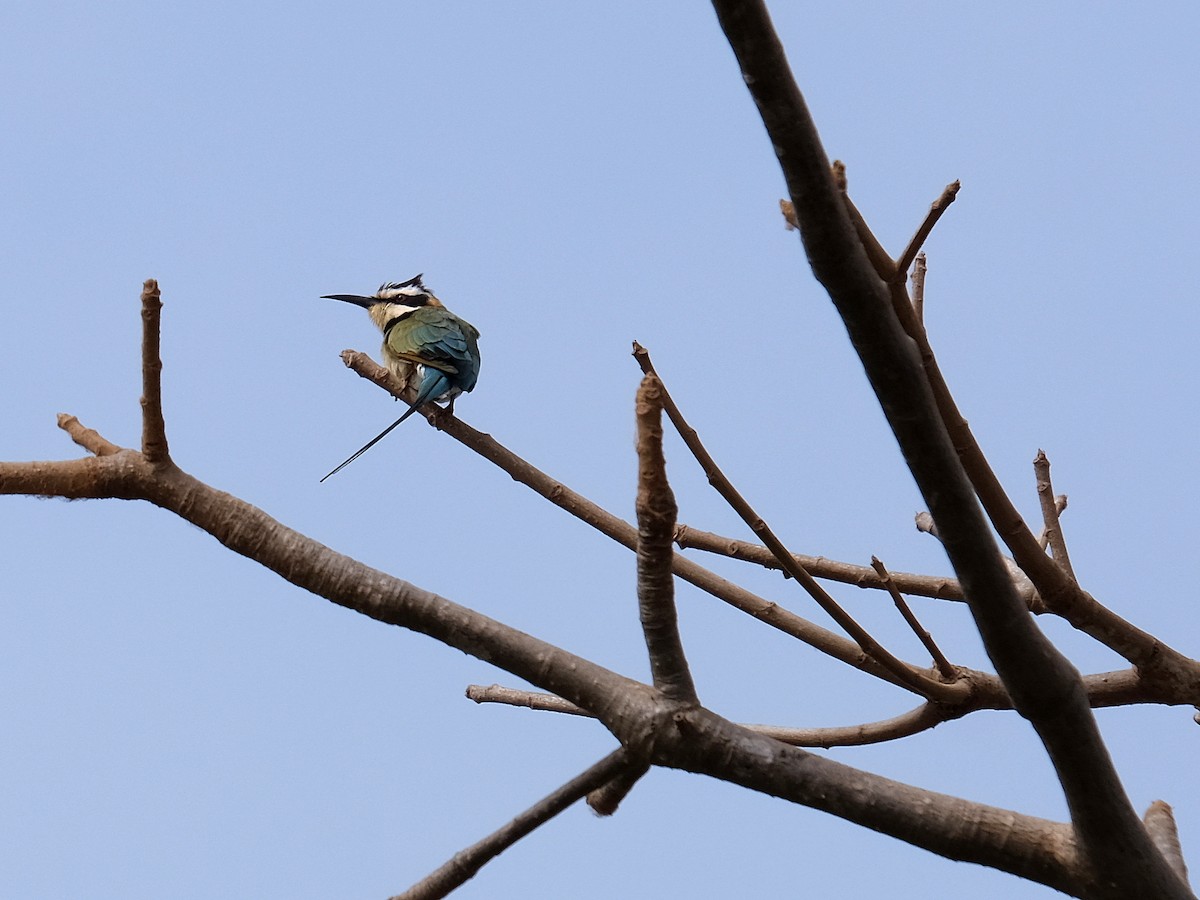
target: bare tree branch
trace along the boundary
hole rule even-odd
[[[639,388],[636,401],[638,476],[636,507],[638,523],[637,562],[637,587],[640,619],[650,659],[653,685],[672,700],[692,704],[699,702],[679,634],[674,595],[672,540],[677,512],[676,501],[667,479],[662,443],[661,417],[665,392],[660,380],[647,374]]]
[[[872,557],[872,566],[879,575],[902,617],[927,650],[944,679],[950,682],[958,678],[958,671],[945,657],[927,630],[923,628],[897,588],[883,562],[876,557]]]
[[[801,585],[826,613],[872,658],[915,691],[928,698],[950,699],[960,694],[897,658],[884,648],[841,607],[795,559],[764,520],[735,488],[700,441],[697,432],[685,420],[664,384],[662,390],[663,407],[678,432],[704,471],[710,483],[753,532],[759,537],[785,571]],[[645,374],[658,376],[647,350],[635,341],[633,354]]]
[[[440,900],[473,877],[482,867],[518,841],[621,772],[628,764],[629,757],[624,749],[618,749],[517,816],[504,826],[482,840],[458,853],[443,865],[403,893],[394,896],[389,900]]]
[[[898,259],[895,264],[896,275],[902,279],[917,256],[922,246],[938,220],[948,207],[954,201],[961,186],[960,181],[956,180],[946,186],[939,198],[935,200],[925,218]]]
[[[488,686],[472,684],[467,686],[465,696],[478,704],[489,703],[497,703],[528,708],[532,710],[548,711],[584,717],[594,717],[588,711],[555,695],[509,688],[496,684]]]
[[[1054,497],[1055,510],[1057,518],[1061,518],[1062,513],[1068,508],[1068,497],[1064,494],[1060,494]],[[1049,547],[1049,538],[1047,529],[1044,524],[1037,538],[1039,547],[1044,551]]]
[[[960,717],[973,710],[930,703],[925,703],[915,709],[887,720],[850,726],[810,728],[756,724],[742,724],[738,726],[793,746],[825,748],[874,744],[904,738]],[[518,690],[494,685],[487,687],[472,684],[467,690],[467,696],[479,703],[495,703],[580,716],[591,717],[588,712],[555,696],[539,692]]]
[[[793,613],[776,603],[770,602],[723,578],[680,554],[674,554],[672,566],[676,575],[724,602],[846,664],[915,693],[921,693],[862,651],[858,645]],[[479,432],[443,410],[429,415],[432,424],[505,471],[514,479],[630,550],[636,550],[637,532],[635,528],[539,470],[486,434]],[[349,368],[396,396],[401,396],[388,371],[359,351],[345,350],[341,357]],[[967,691],[966,684],[941,686],[941,690]]]
[[[152,464],[170,463],[169,450],[165,430],[161,396],[160,320],[162,304],[158,284],[153,278],[144,282],[141,298],[142,306],[143,332],[142,363],[143,391],[141,402],[143,416],[142,453],[146,460]]]
[[[656,764],[707,774],[831,813],[949,857],[982,863],[1068,891],[1087,875],[1066,826],[915,788],[787,747],[796,756],[778,757],[782,745],[738,728],[705,710],[669,704],[649,688],[473,611],[337,553],[288,528],[243,501],[205,485],[177,468],[152,468],[139,454],[124,450],[110,456],[60,463],[0,464],[0,493],[33,493],[74,498],[116,497],[147,500],[197,525],[235,552],[258,562],[297,586],[382,622],[406,627],[488,661],[595,714],[623,743]],[[19,489],[34,470],[41,479],[32,492]]]
[[[1029,719],[1044,744],[1065,792],[1075,828],[1098,877],[1113,897],[1152,893],[1165,898],[1191,896],[1149,840],[1126,795],[1091,714],[1080,675],[1042,634],[1014,591],[955,448],[946,431],[920,359],[893,310],[891,292],[873,270],[832,178],[823,148],[763,3],[752,0],[713,0],[718,17],[740,65],[743,79],[758,107],[788,185],[809,262],[840,313],[906,461],[939,528],[942,542],[963,587],[985,646],[1020,713]],[[913,315],[905,291],[904,310]],[[1021,552],[1013,554],[1025,568]]]
[[[1044,522],[1044,532],[1051,551],[1052,557],[1072,580],[1076,580],[1070,561],[1058,516],[1058,511],[1050,475],[1050,464],[1045,452],[1039,449],[1034,461],[1037,491]]]
[[[676,528],[675,542],[682,549],[695,549],[753,563],[766,568],[782,570],[782,566],[772,553],[763,545],[745,542],[680,524]],[[815,577],[852,585],[860,588],[884,590],[885,586],[876,571],[870,567],[801,554],[793,554],[797,563]],[[946,600],[964,600],[958,581],[951,577],[892,572],[891,577],[898,588],[904,593]]]
[[[609,781],[589,793],[586,798],[586,803],[597,815],[606,817],[614,814],[626,797],[641,778],[650,771],[649,763],[631,761]]]
[[[1159,800],[1152,803],[1144,815],[1143,820],[1151,839],[1183,882],[1188,883],[1188,871],[1179,838],[1176,822],[1171,805]]]
[[[924,297],[927,268],[925,252],[917,253],[912,274],[912,303],[915,320],[924,328]]]

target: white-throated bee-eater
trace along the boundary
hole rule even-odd
[[[449,401],[448,411],[452,411],[457,395],[474,390],[480,367],[477,328],[450,312],[422,282],[422,274],[404,282],[383,284],[373,296],[340,294],[321,297],[352,303],[366,309],[371,319],[383,333],[382,353],[385,365],[405,387],[412,386],[417,393],[409,409],[392,424],[324,477],[322,482],[362,455],[427,402]]]

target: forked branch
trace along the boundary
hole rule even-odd
[[[681,437],[705,473],[709,482],[770,551],[780,565],[859,646],[862,650],[913,690],[930,699],[961,699],[962,691],[934,679],[896,658],[881,645],[840,606],[798,562],[765,521],[736,489],[705,448],[696,431],[685,420],[664,384],[662,390],[663,407]],[[645,374],[658,376],[647,350],[635,341],[633,355]]]

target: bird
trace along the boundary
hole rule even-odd
[[[475,388],[480,368],[479,330],[451,312],[422,282],[423,273],[406,281],[383,283],[373,296],[349,294],[324,295],[320,298],[343,301],[365,308],[373,322],[383,333],[382,354],[386,367],[405,388],[414,387],[416,395],[408,410],[383,431],[320,480],[323,482],[362,455],[427,402],[449,402],[446,411],[452,413],[456,397]]]

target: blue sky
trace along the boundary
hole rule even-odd
[[[646,344],[679,403],[733,479],[795,551],[913,571],[948,572],[936,545],[911,527],[919,499],[836,318],[776,211],[783,179],[713,13],[704,4],[120,3],[8,4],[0,14],[0,220],[6,325],[0,332],[0,459],[70,459],[79,453],[53,422],[64,411],[127,447],[139,440],[138,290],[147,276],[162,283],[165,412],[172,452],[180,466],[334,548],[628,674],[646,678],[629,555],[416,419],[325,485],[317,479],[397,415],[389,398],[342,367],[343,347],[377,352],[378,338],[362,311],[317,298],[425,273],[427,284],[483,333],[481,384],[457,406],[463,418],[610,510],[633,516],[633,338]],[[382,897],[398,891],[612,749],[596,723],[466,702],[465,685],[515,680],[424,638],[371,622],[301,592],[148,504],[7,498],[2,499],[0,886],[16,897]],[[897,253],[947,181],[962,179],[963,191],[930,240],[927,326],[961,406],[1022,511],[1036,518],[1031,459],[1043,447],[1071,504],[1064,523],[1076,572],[1097,598],[1192,656],[1199,652],[1189,564],[1196,545],[1197,214],[1194,11],[1189,5],[993,9],[981,5],[848,3],[829,10],[777,3],[776,22],[831,156],[847,162],[852,195],[886,245]],[[1052,891],[930,855],[823,815],[682,773],[654,771],[610,821],[575,808],[492,863],[458,897],[763,895],[1049,897]],[[683,585],[678,593],[683,632],[702,700],[733,720],[801,725],[851,724],[899,714],[910,699],[825,660]],[[1065,815],[1060,793],[1033,735],[1014,715],[980,714],[894,746],[832,751],[833,758],[933,789],[1057,819]],[[1188,708],[1102,711],[1098,717],[1139,811],[1158,797],[1174,804],[1194,867],[1200,822],[1189,764],[1197,733]],[[676,440],[666,452],[684,523],[745,538]],[[956,663],[987,665],[963,609],[919,600],[916,610]],[[922,659],[884,597],[841,587],[834,593],[902,656]],[[790,582],[702,559],[775,601],[823,622]],[[1055,622],[1041,621],[1084,671],[1118,668],[1119,660]]]

